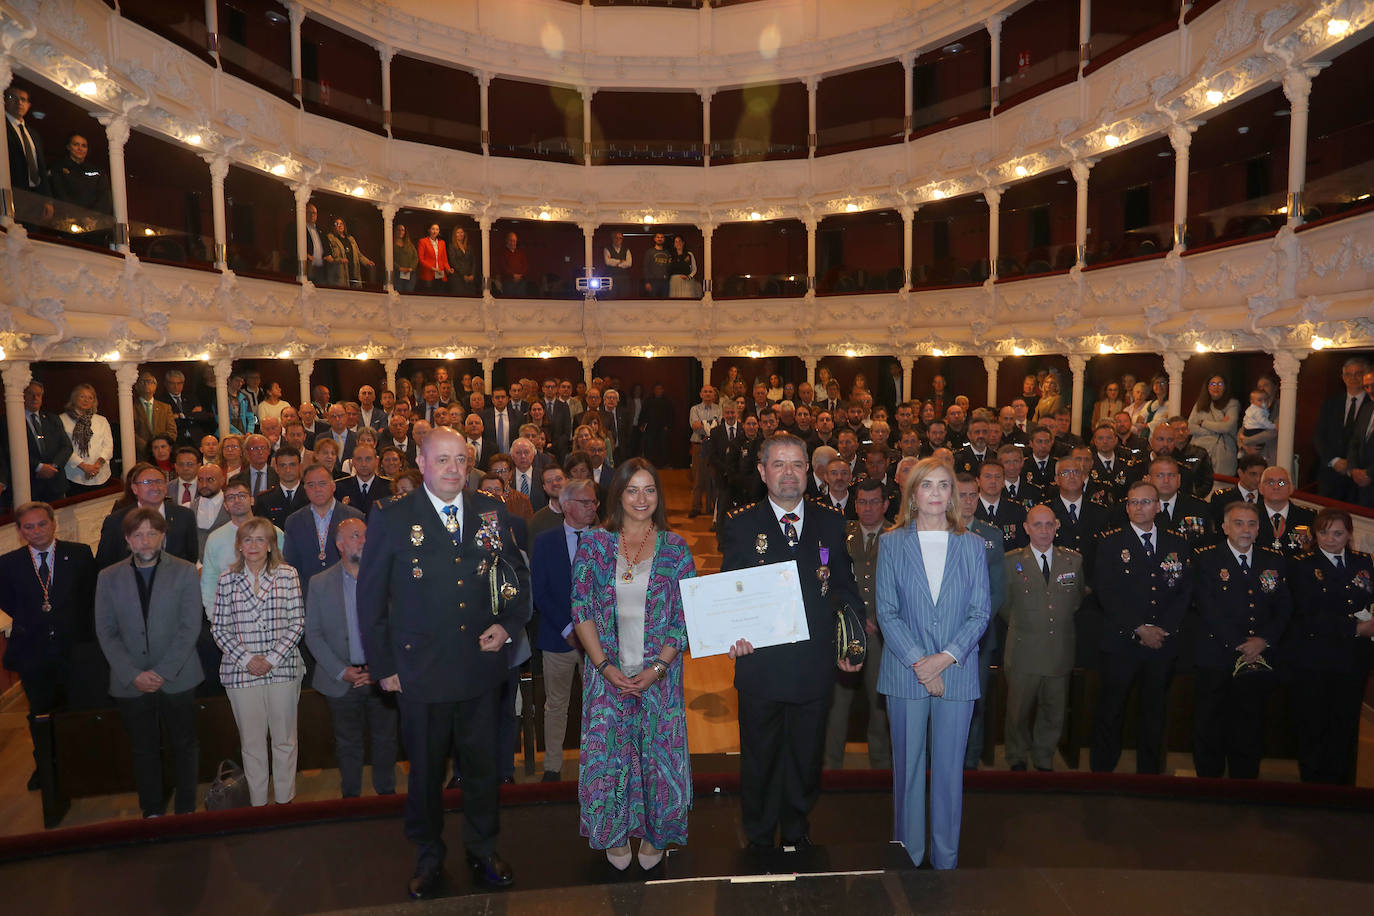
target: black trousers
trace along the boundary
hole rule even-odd
[[[514,776],[514,755],[519,738],[515,708],[515,698],[519,691],[520,667],[510,668],[506,678],[502,683],[497,701],[496,739],[493,745],[498,776],[503,781]],[[455,718],[451,748],[454,776],[463,776],[460,743],[464,730]],[[460,714],[455,710],[455,716]]]
[[[1365,674],[1327,671],[1298,671],[1289,683],[1294,701],[1299,737],[1299,762],[1301,778],[1304,782],[1351,785],[1355,782],[1356,747],[1365,680]]]
[[[377,794],[392,794],[396,788],[395,766],[397,755],[398,712],[394,696],[383,692],[377,684],[352,689],[341,697],[326,697],[331,713],[336,758],[340,769],[342,795],[346,798],[361,796],[365,733],[370,731],[372,754],[372,785]]]
[[[454,702],[429,703],[408,699],[403,691],[398,697],[402,737],[411,763],[404,820],[406,837],[418,845],[418,864],[422,867],[441,867],[447,850],[442,839],[445,765],[456,722],[460,723],[458,740],[463,777],[464,847],[477,856],[494,854],[499,830],[499,780],[493,748],[497,732],[497,704],[501,687],[499,683],[478,697]]]
[[[1094,719],[1090,763],[1093,772],[1113,772],[1119,762],[1126,707],[1133,687],[1139,683],[1139,726],[1137,734],[1137,774],[1159,774],[1165,759],[1164,739],[1167,699],[1175,657],[1161,654],[1147,657],[1126,653],[1103,652],[1100,667],[1100,693]]]
[[[198,777],[198,745],[193,689],[171,694],[161,691],[132,698],[116,698],[116,703],[129,735],[132,748],[134,776],[141,809],[145,817],[165,813],[166,799],[163,784],[162,745],[165,737],[173,752],[175,780],[174,812],[178,814],[193,813],[196,807],[196,792]]]
[[[66,672],[60,663],[54,663],[29,670],[21,673],[21,680],[29,707],[27,718],[29,724],[34,750],[35,770],[38,763],[38,737],[33,724],[36,717],[52,713],[64,705],[65,695]]]
[[[1197,776],[1215,778],[1229,774],[1231,778],[1257,779],[1261,759],[1265,708],[1276,681],[1272,673],[1252,673],[1233,678],[1231,668],[1199,667],[1195,674],[1194,760]]]
[[[746,841],[755,845],[773,846],[776,831],[780,829],[782,845],[793,845],[809,832],[808,816],[819,796],[825,737],[830,695],[800,704],[762,699],[741,692],[739,696],[739,725],[741,744],[741,810]]]

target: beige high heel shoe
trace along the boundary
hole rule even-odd
[[[646,871],[650,870],[657,866],[662,860],[664,856],[664,850],[656,849],[647,840],[642,840],[638,852],[638,861],[642,869]],[[646,854],[646,849],[649,850]]]
[[[619,871],[625,871],[631,863],[632,859],[632,854],[628,842],[625,846],[609,848],[606,851],[606,856],[610,864]]]

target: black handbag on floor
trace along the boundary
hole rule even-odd
[[[206,792],[205,803],[206,810],[211,811],[225,810],[250,806],[251,802],[249,788],[244,774],[240,766],[233,760],[224,760],[220,764],[216,775]]]

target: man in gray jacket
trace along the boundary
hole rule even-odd
[[[193,689],[204,679],[196,648],[203,614],[195,565],[161,550],[168,523],[156,509],[138,506],[124,514],[121,527],[130,555],[99,572],[96,588],[94,617],[97,638],[110,666],[110,695],[115,699],[132,745],[134,775],[144,818],[161,816],[166,808],[162,780],[161,736],[165,734],[173,750],[176,785],[174,809],[177,814],[194,813],[198,775],[198,750]]]
[[[347,518],[338,523],[334,544],[341,560],[312,577],[306,605],[306,644],[316,660],[312,684],[325,697],[331,710],[336,756],[340,771],[343,798],[361,796],[365,728],[370,728],[372,740],[373,787],[378,795],[395,794],[395,764],[397,753],[397,709],[394,697],[384,693],[369,674],[358,622],[356,598],[357,575],[366,537],[366,527],[361,518]]]

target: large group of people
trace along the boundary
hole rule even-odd
[[[95,488],[109,475],[111,436],[89,386],[77,386],[60,418],[43,412],[40,383],[26,391],[36,498],[14,510],[23,547],[0,558],[0,605],[15,621],[4,664],[22,675],[33,715],[60,709],[95,662],[128,730],[140,804],[146,817],[165,814],[160,746],[173,748],[176,814],[194,810],[197,751],[193,696],[222,689],[234,713],[252,805],[295,797],[298,708],[305,679],[328,701],[343,795],[360,795],[369,743],[374,792],[395,793],[398,752],[410,759],[405,833],[419,848],[410,894],[432,894],[443,872],[443,788],[464,788],[463,844],[476,882],[499,887],[514,879],[499,851],[498,784],[512,779],[519,670],[532,664],[546,679],[544,779],[560,781],[575,674],[583,684],[578,779],[582,835],[617,868],[655,868],[668,846],[685,844],[692,798],[683,688],[686,629],[679,582],[697,571],[688,543],[670,529],[662,478],[676,415],[660,384],[648,395],[613,378],[516,380],[488,392],[481,376],[452,377],[444,368],[339,403],[323,385],[297,407],[254,371],[231,379],[229,436],[177,372],[139,377],[134,413],[139,454],[96,548],[58,539],[48,480]],[[712,518],[725,570],[796,561],[812,639],[783,646],[732,645],[739,704],[743,836],[748,847],[807,847],[822,767],[842,765],[853,698],[868,694],[870,765],[894,770],[894,836],[915,860],[941,869],[957,865],[962,772],[979,764],[991,670],[1001,665],[1008,687],[1006,758],[1011,770],[1049,769],[1064,726],[1070,670],[1093,667],[1101,680],[1093,716],[1090,767],[1104,773],[1119,766],[1129,696],[1140,693],[1134,768],[1162,772],[1169,682],[1182,666],[1195,672],[1193,761],[1200,776],[1256,777],[1272,693],[1283,683],[1295,700],[1302,779],[1348,784],[1374,622],[1358,617],[1374,597],[1371,558],[1351,548],[1351,514],[1298,507],[1289,474],[1249,443],[1276,399],[1259,386],[1243,421],[1221,378],[1210,379],[1189,419],[1163,410],[1167,382],[1153,382],[1154,404],[1131,412],[1143,384],[1126,378],[1106,386],[1087,442],[1073,434],[1055,375],[1027,377],[1023,394],[1001,409],[974,408],[936,377],[926,398],[903,397],[900,370],[874,386],[857,376],[846,399],[829,373],[795,384],[776,375],[747,381],[734,366],[688,410],[693,480],[688,514]],[[1374,371],[1350,360],[1346,403],[1325,411],[1346,425],[1326,470],[1357,488],[1369,483],[1357,461],[1374,425]],[[870,643],[866,661],[836,658],[834,612],[840,603],[859,613]],[[1238,485],[1214,493],[1213,472],[1233,460]]]

